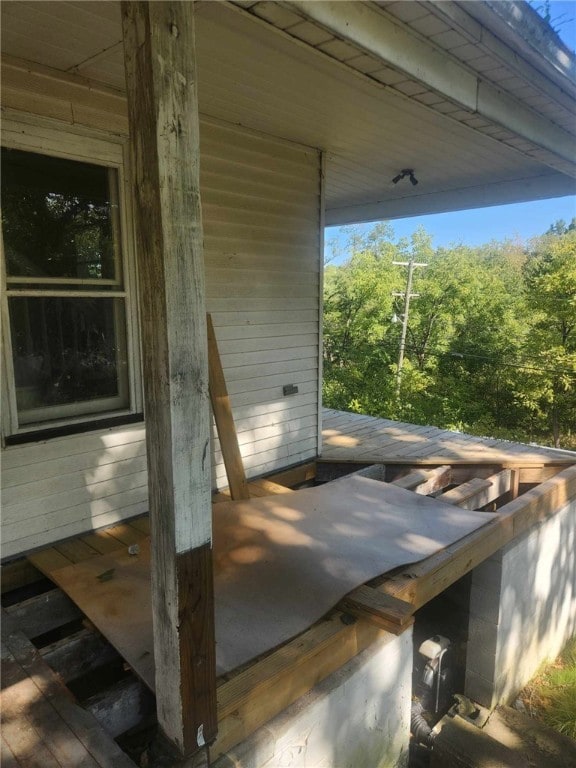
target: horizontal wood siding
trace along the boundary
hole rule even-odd
[[[317,151],[206,119],[201,124],[201,175],[207,287],[207,307],[212,316],[247,474],[252,477],[303,461],[317,455],[320,270],[320,157]],[[147,508],[145,425],[131,425],[5,448],[2,452],[2,557],[8,557],[146,512]],[[218,439],[213,431],[213,481],[215,488],[227,485]],[[32,90],[27,94],[19,92],[18,107],[29,112],[22,122],[30,121],[39,98]],[[284,397],[283,385],[296,384],[299,393]],[[101,112],[93,127],[100,128],[103,121]],[[113,129],[124,124],[122,113]]]
[[[252,476],[307,459],[317,453],[319,272],[320,158],[315,151],[207,121],[201,136],[201,171],[208,309],[212,315],[247,475]],[[226,484],[218,440],[214,439],[214,482],[218,487]],[[284,398],[284,384],[296,384],[299,393]]]
[[[147,511],[147,491],[145,430],[142,424],[59,438],[32,444],[9,447],[2,452],[2,556],[6,557],[96,528],[113,524],[121,520]]]

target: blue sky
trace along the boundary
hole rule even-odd
[[[576,5],[575,0],[551,0],[550,5],[550,22],[552,26],[567,46],[573,51],[576,49]],[[541,15],[545,4],[544,0],[534,0],[530,3]]]
[[[524,242],[546,231],[553,222],[563,218],[568,223],[576,214],[576,196],[449,213],[424,216],[391,221],[396,237],[409,237],[417,227],[422,226],[433,236],[433,245],[437,247],[460,243],[475,246],[494,240],[512,239]],[[551,0],[550,11],[551,25],[571,50],[576,50],[576,0]],[[326,256],[332,255],[331,243],[335,241],[342,245],[347,241],[345,228],[330,227],[325,230]],[[537,10],[544,8],[544,0],[535,0],[532,4]],[[362,230],[369,229],[374,224],[356,225]],[[343,253],[341,258],[345,259],[349,254]]]
[[[483,244],[493,240],[513,239],[525,242],[533,237],[544,233],[552,223],[560,219],[569,222],[576,214],[576,196],[560,198],[455,212],[400,219],[391,222],[396,237],[408,237],[421,225],[433,238],[433,246],[438,247],[461,243],[474,246]],[[326,257],[332,254],[331,243],[335,240],[343,246],[347,239],[345,227],[327,227],[325,236]],[[354,225],[363,231],[370,229],[374,224]],[[349,254],[343,253],[341,258],[346,259]]]

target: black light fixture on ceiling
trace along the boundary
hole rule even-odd
[[[398,182],[407,177],[409,178],[411,185],[415,186],[419,183],[414,174],[414,169],[402,169],[392,180],[393,185],[398,183]]]

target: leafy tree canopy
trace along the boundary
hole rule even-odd
[[[344,250],[350,257],[339,265],[328,264],[325,277],[324,403],[330,407],[466,430],[472,433],[574,447],[576,418],[576,219],[568,224],[559,220],[526,247],[513,241],[494,242],[475,248],[459,245],[434,250],[429,234],[420,228],[410,239],[396,240],[391,225],[381,223],[365,234],[353,229]],[[392,263],[412,260],[426,263],[428,267],[415,269],[412,291],[417,295],[410,303],[405,353],[399,396],[396,381],[407,269]]]

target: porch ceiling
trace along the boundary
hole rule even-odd
[[[294,15],[297,8],[275,3],[244,3],[242,8],[228,3],[197,3],[197,42],[200,112],[326,151],[326,223],[397,217],[571,194],[575,189],[570,162],[470,112],[392,66],[337,37],[321,25]],[[2,6],[2,49],[5,54],[85,77],[124,91],[124,77],[119,4],[115,2],[5,2]],[[402,24],[438,32],[425,38],[461,64],[464,57],[475,57],[461,20],[430,13],[431,3],[387,3],[384,9],[369,5],[373,12],[395,14]],[[551,129],[568,129],[574,102],[543,74],[539,86],[551,82],[547,98],[529,107],[548,120],[556,103],[558,119]],[[522,95],[522,72],[493,67],[493,81],[517,100]],[[390,180],[403,168],[413,168],[420,183],[415,187],[406,182],[395,185]],[[477,43],[476,53],[487,56]]]

